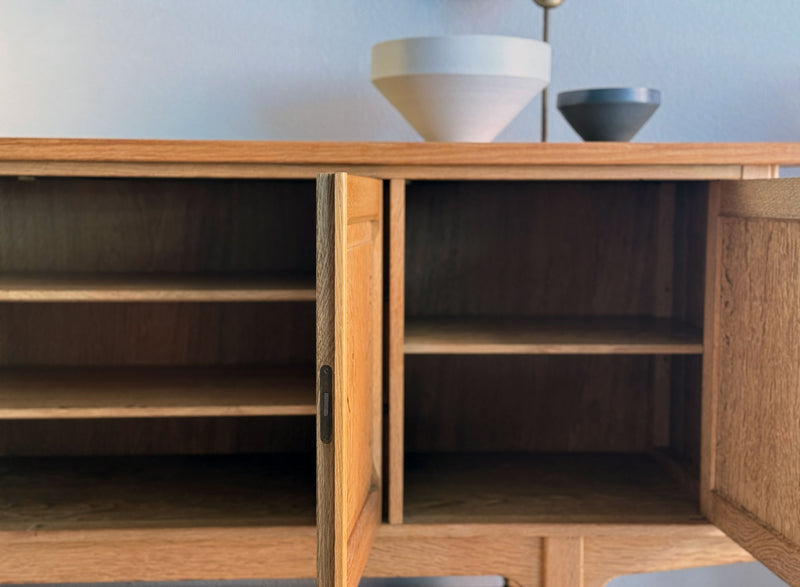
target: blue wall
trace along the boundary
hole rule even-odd
[[[272,139],[417,140],[417,136],[369,83],[369,51],[371,44],[388,38],[445,33],[488,33],[540,37],[541,12],[530,0],[111,0],[4,0],[0,5],[0,135]],[[645,84],[663,90],[663,105],[637,138],[642,141],[800,141],[800,1],[784,0],[756,3],[742,0],[566,0],[552,15],[554,54],[552,92],[585,87]],[[538,101],[532,104],[499,138],[506,141],[538,140]],[[550,136],[555,142],[579,140],[555,111]]]

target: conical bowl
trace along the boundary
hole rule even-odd
[[[425,140],[455,142],[491,142],[550,81],[551,50],[548,44],[531,39],[486,35],[405,38],[382,42],[372,47],[372,83]]]
[[[660,94],[658,90],[641,87],[630,87],[626,88],[610,88],[588,89],[563,92],[558,95],[557,106],[574,130],[586,141],[630,141],[650,118],[660,104]]]

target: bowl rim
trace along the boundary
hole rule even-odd
[[[428,35],[423,35],[407,37],[401,37],[390,39],[386,39],[372,45],[373,48],[378,46],[385,45],[392,43],[404,43],[439,40],[451,40],[455,41],[462,40],[471,40],[480,39],[488,41],[493,40],[498,41],[523,41],[532,45],[547,46],[551,44],[540,40],[516,35],[485,34],[481,33],[476,34],[464,33],[458,33],[456,34]]]
[[[591,88],[560,92],[557,97],[557,107],[561,107],[592,103],[627,103],[660,104],[661,96],[660,90],[641,86],[617,87]]]
[[[551,44],[524,36],[482,35],[447,35],[410,37],[386,40],[372,46],[371,57],[371,76],[372,80],[389,77],[428,74],[507,75],[517,77],[530,77],[543,79],[549,83],[552,57]]]

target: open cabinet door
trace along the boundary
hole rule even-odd
[[[359,582],[381,519],[381,442],[382,386],[381,382],[382,344],[382,183],[378,180],[338,173],[319,175],[317,187],[317,531],[318,536],[317,581],[319,587],[355,587]]]
[[[702,508],[706,517],[791,585],[800,586],[800,179],[712,183],[710,199],[707,299],[707,342],[704,370]]]

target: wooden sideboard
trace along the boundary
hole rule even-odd
[[[320,586],[352,586],[364,576],[503,575],[512,586],[599,587],[616,575],[751,560],[749,552],[795,586],[800,578],[800,179],[776,179],[779,165],[800,165],[800,144],[434,144],[2,139],[0,151],[0,580],[5,583],[318,577]]]

